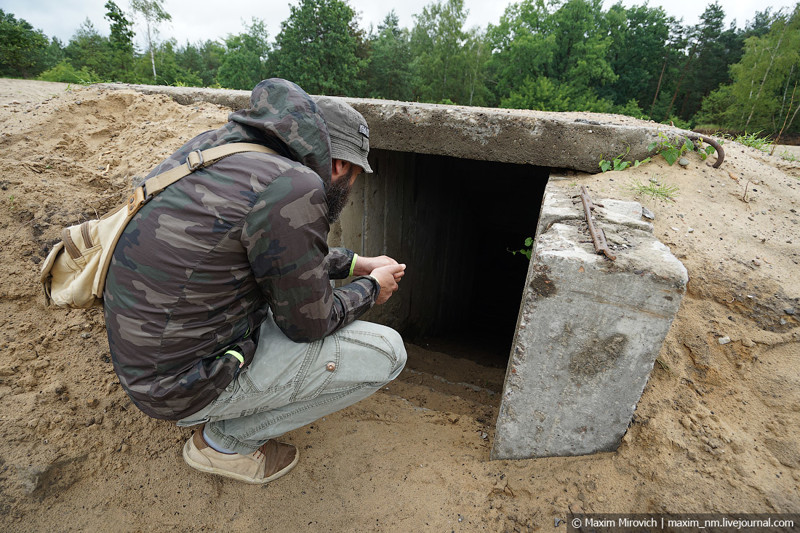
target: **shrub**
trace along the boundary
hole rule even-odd
[[[85,84],[96,83],[101,81],[97,75],[85,66],[78,70],[76,70],[68,59],[64,59],[52,68],[42,73],[38,78],[39,80],[57,82],[79,84]]]

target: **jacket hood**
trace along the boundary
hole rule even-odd
[[[314,170],[322,179],[326,190],[331,180],[331,155],[329,134],[326,123],[315,101],[299,86],[289,81],[276,78],[261,81],[252,91],[250,108],[232,113],[229,117],[229,121],[242,126],[247,139],[231,140],[230,135],[226,135],[226,142],[259,142]]]
[[[328,128],[322,114],[314,100],[296,84],[283,79],[274,78],[261,81],[252,91],[250,108],[229,114],[229,122],[220,128],[203,133],[192,139],[153,169],[147,178],[183,164],[190,152],[237,142],[245,142],[262,144],[274,150],[281,155],[300,163],[317,173],[327,191],[331,181],[331,152]]]

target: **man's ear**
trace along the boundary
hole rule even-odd
[[[339,180],[342,177],[350,178],[351,168],[351,163],[343,160],[337,159],[332,159],[332,181],[335,182]]]

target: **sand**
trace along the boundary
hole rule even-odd
[[[5,531],[549,531],[570,512],[800,512],[800,333],[797,314],[800,310],[800,164],[727,141],[725,164],[714,170],[693,153],[687,168],[666,165],[661,158],[635,169],[593,176],[578,174],[558,184],[564,187],[588,186],[594,197],[638,198],[630,185],[652,179],[680,187],[674,201],[642,200],[655,214],[656,234],[689,269],[688,291],[621,446],[616,452],[581,457],[488,461],[504,371],[409,344],[409,365],[399,379],[369,399],[285,436],[300,449],[301,462],[290,475],[265,487],[255,487],[195,472],[182,463],[181,447],[192,431],[140,414],[121,389],[111,366],[101,310],[47,309],[39,290],[39,264],[64,227],[116,206],[136,175],[141,175],[189,138],[223,123],[230,110],[212,105],[181,106],[166,97],[0,79],[0,444],[0,519]]]

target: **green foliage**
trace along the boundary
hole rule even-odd
[[[60,39],[53,37],[43,54],[41,61],[41,67],[45,70],[52,68],[66,58],[63,44],[58,40]]]
[[[365,65],[365,59],[359,56],[363,38],[361,31],[357,29],[354,10],[343,0],[301,0],[298,6],[290,6],[290,17],[281,23],[281,30],[276,39],[273,51],[268,62],[270,74],[294,81],[309,93],[315,94],[360,96],[364,91],[364,83],[360,74]]]
[[[781,159],[786,160],[784,161],[794,162],[798,160],[798,157],[796,156],[792,153],[787,150],[783,151],[780,155]]]
[[[772,148],[773,142],[767,137],[761,136],[761,131],[749,134],[746,133],[734,136],[733,140],[739,143],[759,150],[763,152],[768,152]]]
[[[393,9],[378,27],[378,35],[370,36],[369,43],[371,51],[365,73],[366,77],[368,96],[375,98],[382,98],[405,101],[411,100],[413,95],[412,81],[410,35],[408,30],[399,26],[399,19]]]
[[[131,9],[140,17],[144,19],[146,31],[146,37],[152,70],[153,81],[157,83],[157,74],[155,54],[157,43],[158,28],[161,23],[171,20],[171,16],[163,7],[163,0],[131,0]]]
[[[670,27],[675,20],[667,16],[663,8],[644,5],[626,8],[620,3],[611,6],[602,22],[611,39],[607,54],[609,66],[618,76],[617,80],[598,89],[599,95],[620,104],[634,100],[638,102],[651,102],[657,87],[665,56],[670,54]]]
[[[693,28],[691,37],[694,42],[695,53],[688,58],[687,76],[676,101],[676,109],[680,118],[687,121],[700,109],[702,99],[721,84],[731,81],[727,66],[736,62],[741,58],[742,38],[732,29],[724,29],[725,12],[717,1],[706,6],[699,24]]]
[[[661,122],[663,124],[667,124],[681,129],[688,130],[692,130],[692,123],[684,120],[677,116],[671,115]]]
[[[496,77],[498,96],[502,107],[537,109],[557,111],[564,110],[609,111],[614,102],[598,97],[595,88],[614,82],[618,79],[607,59],[611,39],[603,27],[602,1],[598,0],[569,0],[562,4],[558,1],[546,3],[542,0],[524,0],[507,8],[498,26],[490,26],[486,37],[494,50],[490,66]]]
[[[711,92],[707,97],[703,99],[701,107],[696,116],[694,117],[696,125],[701,125],[711,124],[715,125],[730,124],[731,120],[730,111],[734,103],[734,96],[729,85],[723,85]],[[715,128],[707,128],[703,126],[704,129],[717,129]]]
[[[663,156],[667,163],[671,166],[683,155],[688,152],[697,151],[703,161],[708,155],[713,154],[715,150],[713,146],[708,145],[704,147],[702,142],[695,143],[688,139],[684,138],[678,138],[672,139],[663,132],[659,132],[657,141],[652,142],[648,147],[648,151],[653,151]]]
[[[714,100],[703,106],[703,118],[713,118],[715,122],[733,130],[750,130],[755,129],[777,133],[786,121],[785,131],[800,131],[800,124],[793,122],[800,108],[800,95],[795,95],[795,89],[800,79],[800,4],[789,14],[779,12],[774,18],[767,32],[758,32],[744,41],[744,53],[740,61],[731,67],[732,85],[718,89]]]
[[[101,35],[87,19],[65,46],[56,39],[50,40],[30,24],[0,10],[0,75],[31,77],[47,71],[45,77],[80,81],[102,80],[183,85],[223,86],[248,90],[265,76],[290,78],[312,93],[547,110],[613,113],[671,123],[687,130],[695,124],[714,124],[728,131],[762,131],[774,137],[800,130],[800,6],[790,10],[760,12],[741,30],[725,26],[722,2],[708,3],[698,25],[684,26],[659,7],[626,6],[618,2],[605,9],[603,0],[522,0],[508,6],[497,25],[467,29],[464,0],[434,0],[415,16],[412,29],[403,28],[393,10],[368,38],[358,26],[356,15],[346,0],[297,0],[274,42],[268,42],[264,23],[255,19],[241,33],[229,35],[223,42],[208,41],[179,47],[173,39],[158,39],[158,28],[172,17],[164,9],[164,0],[132,0],[129,15],[114,0],[104,0],[110,35]],[[142,53],[133,47],[133,16],[148,45]]]
[[[487,85],[488,81],[488,65],[491,55],[491,51],[486,40],[486,35],[475,28],[466,31],[466,40],[463,48],[464,60],[464,92],[462,103],[468,105],[485,105],[493,97]]]
[[[107,11],[104,17],[110,22],[110,35],[108,40],[110,65],[109,74],[111,79],[126,82],[134,81],[132,77],[134,58],[134,48],[133,39],[135,35],[132,22],[128,20],[124,13],[112,0],[108,0],[104,6]]]
[[[158,45],[156,51],[157,83],[164,85],[195,86],[201,85],[202,81],[197,73],[186,68],[179,61],[179,55],[175,49],[175,44],[174,40],[170,39]],[[144,62],[140,62],[140,68],[146,66]]]
[[[507,97],[502,99],[500,105],[505,108],[530,109],[561,112],[566,111],[580,111],[604,113],[613,112],[614,107],[612,102],[598,97],[592,89],[582,89],[567,82],[561,82],[543,76],[533,79],[528,77],[521,86]]]
[[[64,59],[54,67],[45,71],[38,76],[38,80],[66,83],[71,83],[85,85],[102,81],[99,77],[86,66],[76,69],[68,59]]]
[[[99,34],[90,20],[86,18],[70,41],[65,49],[65,55],[73,67],[79,71],[86,70],[94,73],[98,77],[105,79],[111,78],[111,50],[108,38]]]
[[[193,45],[188,43],[182,48],[176,50],[176,62],[184,68],[186,72],[194,73],[200,80],[199,85],[204,87],[219,86],[216,80],[218,71],[223,59],[227,52],[226,47],[221,44],[207,39],[206,43],[200,43]]]
[[[44,68],[43,61],[48,45],[48,39],[40,30],[36,30],[26,21],[21,19],[17,20],[12,13],[6,13],[0,8],[0,76],[27,77],[37,74]]]
[[[533,239],[532,237],[527,237],[524,242],[524,248],[516,250],[507,250],[513,255],[520,254],[524,256],[530,261],[532,255]]]
[[[630,116],[638,119],[645,120],[649,120],[649,118],[640,107],[638,103],[634,98],[621,105],[613,107],[613,113],[623,115]]]
[[[686,150],[686,143],[684,143],[680,146],[675,146],[666,136],[659,132],[659,137],[663,137],[660,141],[652,143],[647,148],[652,151],[654,150],[659,154],[663,156],[666,161],[671,167]]]
[[[481,97],[476,103],[476,92],[483,97],[485,89],[484,75],[490,49],[484,44],[484,36],[478,32],[466,32],[463,28],[468,12],[464,8],[463,0],[448,0],[427,5],[419,15],[414,15],[415,23],[410,36],[410,47],[413,60],[411,65],[415,83],[415,99],[427,102],[440,102],[447,99],[460,104],[480,103]]]
[[[653,177],[649,181],[645,183],[639,180],[633,180],[627,188],[642,198],[648,197],[653,200],[674,201],[679,192],[679,187],[674,185],[669,185],[661,183],[657,178]]]
[[[625,161],[624,159],[630,151],[630,147],[627,147],[626,151],[618,155],[611,160],[605,160],[601,154],[601,159],[599,165],[601,172],[614,171],[621,171],[630,167],[632,168],[636,168],[641,165],[650,161],[650,157],[643,159],[645,160]]]
[[[226,51],[221,61],[217,74],[217,80],[221,86],[232,89],[250,90],[262,80],[267,77],[267,71],[265,63],[269,52],[268,35],[264,21],[253,18],[251,25],[247,26],[247,32],[237,35],[229,35],[225,41]]]

